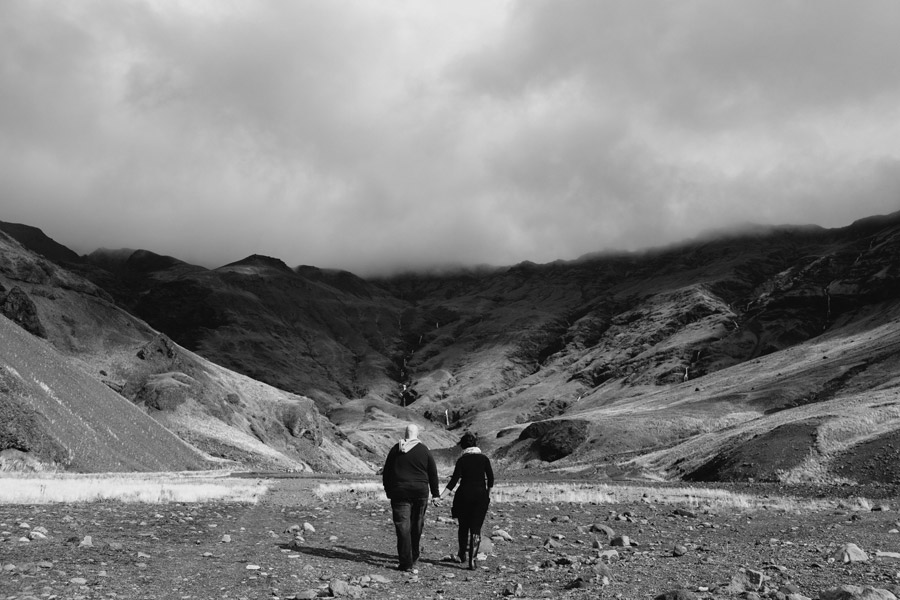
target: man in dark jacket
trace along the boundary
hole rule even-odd
[[[387,496],[391,501],[393,523],[396,531],[400,571],[413,571],[420,554],[420,544],[429,494],[436,498],[440,495],[436,464],[429,450],[418,438],[418,426],[410,423],[406,429],[405,437],[392,447],[387,457],[383,470],[383,485]]]

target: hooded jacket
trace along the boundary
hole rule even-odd
[[[440,496],[439,483],[436,464],[428,448],[417,439],[403,439],[389,451],[382,473],[383,486],[387,497],[393,500],[406,500],[428,498],[430,492],[433,497]]]

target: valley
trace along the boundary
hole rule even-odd
[[[787,226],[721,233],[646,252],[590,255],[575,260],[369,278],[307,266],[290,267],[278,259],[255,255],[211,270],[143,250],[101,250],[79,257],[30,226],[0,224],[0,271],[5,323],[0,331],[21,349],[4,357],[6,389],[29,436],[7,434],[1,439],[7,462],[92,470],[101,463],[62,458],[75,451],[41,420],[54,398],[73,406],[94,392],[76,392],[64,382],[50,386],[39,372],[28,374],[35,360],[73,371],[98,393],[140,408],[141,422],[160,424],[194,450],[193,466],[320,472],[373,473],[407,421],[418,422],[442,464],[448,464],[461,431],[472,430],[504,471],[603,479],[850,483],[893,480],[891,438],[900,427],[900,343],[900,212],[835,229]],[[107,418],[93,411],[81,420],[100,425]],[[873,465],[857,475],[857,452]]]

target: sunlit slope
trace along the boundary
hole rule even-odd
[[[18,398],[6,429],[10,436],[0,440],[0,451],[9,450],[20,463],[41,463],[50,467],[82,470],[129,469],[154,462],[152,452],[144,459],[136,437],[134,449],[129,445],[130,435],[117,437],[117,426],[111,425],[124,414],[140,416],[155,428],[170,431],[220,464],[235,468],[369,472],[374,468],[341,432],[320,414],[312,400],[251,379],[219,366],[187,350],[116,305],[105,291],[74,273],[33,253],[0,231],[0,314],[7,315],[9,327],[18,326],[27,341],[31,335],[49,353],[56,352],[59,362],[80,373],[77,381],[66,379],[51,385],[49,375],[35,375],[53,394],[30,380],[29,370],[44,373],[40,354],[23,354],[7,373],[17,383],[15,388],[53,400],[27,406]],[[82,421],[100,432],[111,430],[121,446],[103,454],[109,460],[74,463],[69,456],[70,444],[97,445],[99,453],[105,446],[104,438],[80,433]],[[93,395],[83,392],[89,384],[107,396],[119,398],[122,409],[102,410],[90,402]],[[158,468],[175,468],[181,463],[175,459],[169,467],[159,464]],[[83,417],[65,420],[66,411]],[[24,389],[21,381],[32,382]]]
[[[629,473],[633,476],[711,480],[835,480],[850,477],[841,467],[854,461],[859,445],[900,432],[900,313],[894,312],[883,324],[863,332],[845,330],[665,389],[637,392],[595,405],[588,401],[550,422],[584,422],[583,441],[572,455],[553,464],[557,468],[590,468],[600,475]],[[532,439],[516,440],[524,425],[506,434],[513,442],[506,452],[533,459],[540,455]],[[887,458],[897,459],[885,450],[878,450]]]
[[[74,471],[160,471],[208,468],[212,464],[199,453],[139,409],[76,366],[73,359],[63,356],[48,343],[33,336],[0,315],[0,404],[1,422],[0,448],[33,454],[40,461]]]

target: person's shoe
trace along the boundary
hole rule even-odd
[[[481,536],[477,534],[471,534],[469,540],[469,547],[468,566],[469,570],[474,570],[478,567],[478,562],[477,558],[480,547]]]

